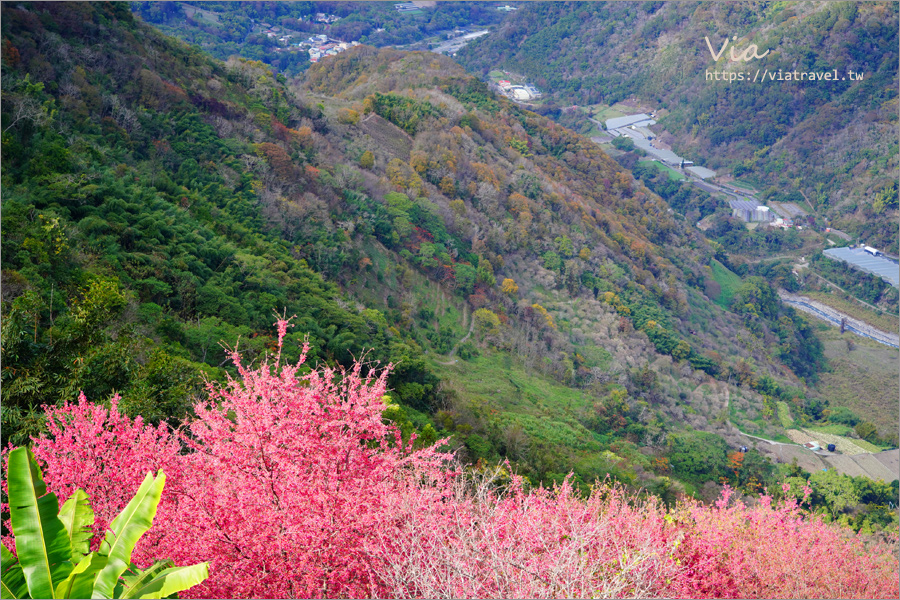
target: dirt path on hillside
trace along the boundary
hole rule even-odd
[[[465,336],[458,341],[451,350],[448,355],[448,357],[454,357],[460,345],[466,342],[474,331],[474,313],[469,315],[470,324],[469,329]],[[457,363],[459,359],[453,358],[454,359],[446,362],[436,361],[438,364],[445,365],[451,365]],[[465,318],[465,313],[469,312],[464,304],[464,320]]]

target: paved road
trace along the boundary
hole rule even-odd
[[[449,40],[433,48],[430,52],[443,54],[448,52],[453,53],[457,52],[464,46],[474,39],[480,37],[489,33],[488,29],[467,34]]]

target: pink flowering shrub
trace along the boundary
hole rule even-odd
[[[731,490],[726,488],[721,499],[713,506],[703,506],[695,502],[684,503],[673,511],[671,518],[685,536],[675,556],[686,569],[672,592],[681,597],[700,598],[897,598],[899,593],[897,576],[898,568],[896,534],[891,544],[866,543],[851,531],[824,523],[817,517],[802,516],[793,498],[773,506],[770,496],[763,496],[757,506],[748,508],[739,502],[730,502]]]
[[[178,441],[164,424],[154,427],[148,425],[139,417],[133,420],[118,411],[118,395],[112,399],[110,408],[88,402],[84,395],[80,394],[78,403],[46,408],[49,436],[36,440],[33,449],[38,460],[46,464],[45,481],[51,491],[55,492],[62,503],[79,487],[88,492],[95,515],[93,529],[95,534],[91,549],[97,550],[110,521],[127,505],[147,473],[163,469],[167,474],[174,471],[181,447]],[[138,545],[146,545],[148,535]]]
[[[683,569],[672,558],[680,533],[667,526],[663,511],[655,501],[636,501],[620,488],[598,485],[586,501],[576,496],[568,482],[553,490],[541,488],[525,493],[520,478],[514,477],[505,491],[493,488],[493,477],[456,478],[447,502],[427,507],[405,505],[394,507],[400,521],[400,535],[378,540],[377,546],[386,554],[379,575],[396,598],[506,598],[661,597]]]
[[[849,531],[802,517],[793,499],[773,507],[768,496],[752,509],[731,500],[730,490],[712,507],[689,501],[667,514],[655,500],[640,501],[616,487],[596,486],[587,500],[574,497],[568,482],[554,491],[541,489],[525,494],[515,477],[506,492],[498,493],[484,480],[472,483],[457,479],[451,501],[423,510],[421,506],[396,507],[403,519],[402,534],[380,542],[380,548],[389,554],[379,575],[396,598],[566,598],[585,597],[786,598],[893,598],[898,596],[896,544],[867,546]]]
[[[620,488],[598,485],[588,499],[576,497],[567,482],[555,489],[524,490],[522,481],[499,470],[488,476],[465,475],[449,469],[449,455],[429,449],[415,451],[382,416],[387,370],[364,378],[360,364],[347,371],[320,370],[300,375],[306,349],[297,365],[280,365],[280,348],[288,323],[279,319],[279,354],[256,369],[246,368],[235,351],[231,354],[241,376],[222,387],[210,386],[210,400],[195,407],[196,419],[177,432],[119,414],[115,399],[108,410],[85,400],[48,410],[50,434],[35,441],[34,453],[45,464],[44,479],[62,499],[79,486],[90,495],[99,532],[129,499],[147,471],[164,469],[167,483],[153,528],[142,539],[133,557],[140,567],[163,555],[182,565],[210,560],[210,579],[185,593],[191,597],[747,597],[898,597],[896,545],[868,545],[837,527],[802,517],[793,500],[773,506],[768,497],[752,508],[730,501],[730,491],[714,507],[688,502],[667,513],[656,501],[632,498]]]

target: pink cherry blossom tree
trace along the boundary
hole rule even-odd
[[[178,564],[191,564],[191,556],[206,556],[210,563],[210,579],[189,593],[195,597],[319,597],[380,595],[387,592],[374,577],[373,555],[365,542],[372,532],[392,528],[393,517],[387,509],[394,496],[414,494],[423,501],[437,497],[449,472],[440,468],[451,457],[432,448],[416,451],[402,442],[399,430],[382,419],[387,369],[363,377],[360,362],[348,371],[316,370],[300,374],[308,347],[296,365],[281,365],[280,350],[288,323],[279,319],[279,351],[271,362],[252,369],[244,366],[236,350],[231,355],[240,375],[223,386],[209,386],[209,400],[194,407],[196,418],[180,431],[148,427],[138,418],[132,421],[118,412],[115,399],[109,409],[88,403],[82,396],[78,404],[47,409],[51,433],[35,442],[35,455],[47,464],[45,480],[63,498],[79,486],[95,499],[98,532],[103,529],[148,470],[163,469],[169,479],[154,527],[135,552],[136,563],[151,561],[156,556],[172,557]],[[426,488],[419,485],[425,479],[432,484]]]

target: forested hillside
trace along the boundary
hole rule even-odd
[[[765,191],[763,200],[796,200],[843,229],[896,251],[897,167],[898,10],[896,3],[815,2],[797,3],[775,2],[706,3],[684,2],[607,2],[603,3],[530,3],[508,16],[496,33],[471,43],[456,58],[474,73],[503,68],[527,76],[554,99],[558,106],[608,104],[634,97],[663,111],[660,123],[676,151],[713,169],[729,172]],[[749,71],[751,80],[757,67],[772,73],[837,71],[840,81],[707,81],[706,71]],[[752,43],[764,57],[747,63],[729,61],[731,47],[739,54]],[[718,54],[726,40],[731,44],[716,62],[710,54],[705,36]],[[863,75],[860,81],[851,81],[849,71]]]
[[[120,391],[130,411],[151,418],[179,416],[202,386],[202,375],[220,377],[224,357],[220,340],[256,354],[269,347],[273,309],[299,314],[297,341],[309,334],[314,358],[340,362],[374,347],[373,359],[393,360],[383,319],[349,308],[337,287],[309,268],[294,245],[272,232],[259,202],[261,184],[249,166],[263,164],[268,139],[312,155],[317,112],[287,98],[288,93],[264,67],[240,63],[228,67],[136,23],[126,5],[49,4],[34,9],[4,9],[4,133],[3,262],[4,441],[21,427],[37,426],[33,409],[83,391],[96,399]],[[419,363],[407,361],[410,372]]]
[[[805,424],[828,419],[825,403],[806,387],[825,367],[821,344],[806,321],[781,303],[764,279],[750,277],[726,290],[710,291],[729,273],[697,230],[590,142],[548,119],[499,99],[445,56],[358,47],[314,66],[293,86],[262,63],[237,59],[221,63],[144,25],[123,4],[3,4],[3,407],[3,443],[21,444],[45,428],[41,406],[74,400],[80,390],[97,403],[121,394],[120,409],[150,422],[183,420],[204,391],[203,379],[224,380],[229,355],[219,344],[238,345],[248,364],[274,348],[273,313],[295,317],[285,343],[285,358],[295,360],[308,337],[310,365],[394,364],[387,382],[391,419],[423,445],[445,436],[466,462],[509,460],[534,483],[560,481],[572,470],[581,489],[608,473],[629,485],[653,487],[674,497],[674,476],[688,492],[724,480],[752,493],[774,478],[774,467],[754,451],[732,463],[736,427],[774,436],[781,430],[774,411],[780,400]],[[853,514],[855,527],[890,522],[891,515]]]

